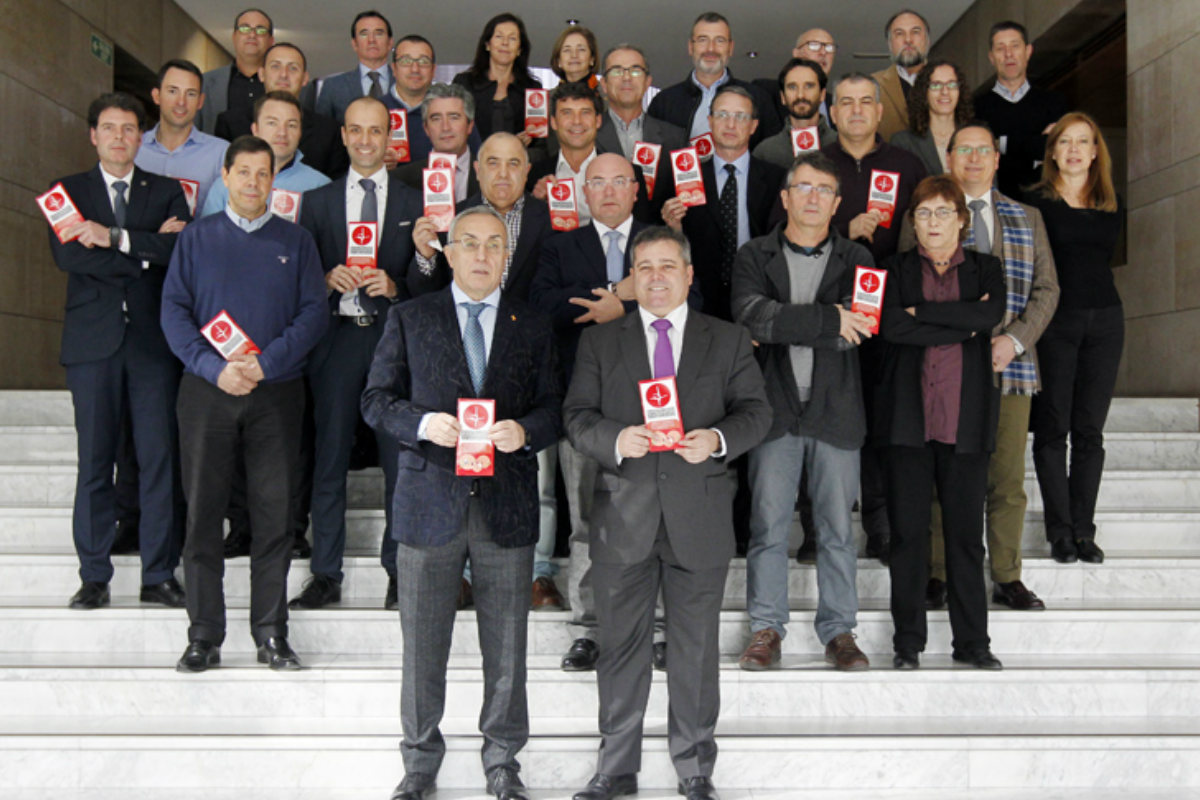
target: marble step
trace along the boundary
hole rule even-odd
[[[1176,432],[1108,432],[1105,437],[1106,469],[1200,469],[1200,433]],[[67,426],[0,426],[0,464],[47,464],[74,465],[77,457],[74,428]],[[1033,468],[1031,449],[1026,447],[1026,466],[1031,472]]]
[[[247,787],[234,789],[199,789],[170,787],[170,800],[278,800],[280,788]],[[54,789],[53,800],[162,800],[163,788],[139,789],[121,788],[115,789]],[[389,788],[370,787],[359,789],[328,788],[324,789],[288,788],[287,800],[380,800]],[[1037,800],[1129,800],[1129,789],[1064,788],[1050,789],[1038,787]],[[881,789],[871,791],[871,800],[963,800],[963,791],[957,788]],[[797,800],[796,789],[740,789],[723,786],[719,787],[720,796],[726,800]],[[1150,789],[1138,787],[1137,800],[1200,800],[1200,789]],[[970,800],[1029,800],[1029,789],[970,789]],[[802,797],[806,800],[862,800],[860,790],[820,790],[805,786]],[[439,788],[436,800],[493,800],[481,787],[476,789],[449,790]],[[642,784],[638,797],[642,800],[677,800],[678,796],[673,787],[654,789]],[[48,794],[44,789],[9,789],[5,800],[47,800]],[[528,791],[531,800],[561,800],[569,794],[567,790],[533,788]]]
[[[1125,508],[1099,509],[1096,516],[1100,543],[1108,554],[1168,552],[1200,554],[1200,508],[1182,508],[1154,507],[1132,504]],[[67,505],[0,505],[0,552],[20,552],[25,553],[70,551],[73,547],[71,529],[71,508]],[[354,508],[347,511],[347,552],[378,553],[380,539],[383,534],[385,516],[381,508]],[[1030,554],[1048,555],[1042,512],[1036,508],[1027,512],[1023,536],[1023,549]],[[865,537],[855,515],[855,528],[859,541],[859,552],[863,550]],[[793,532],[793,549],[800,540],[799,526],[796,522]]]
[[[721,672],[721,716],[723,721],[836,718],[988,718],[1001,708],[1007,717],[1048,718],[1166,718],[1194,716],[1200,701],[1200,656],[1013,656],[1005,659],[1006,670],[992,674],[954,664],[947,655],[929,655],[917,672],[896,672],[882,655],[875,670],[849,674],[834,672],[818,657],[787,656],[781,670],[764,673],[741,672],[732,657],[723,660]],[[257,664],[251,654],[229,654],[221,666],[202,675],[180,675],[169,668],[179,656],[178,652],[104,655],[80,665],[78,654],[0,654],[0,718],[44,716],[52,728],[61,717],[227,717],[324,718],[340,723],[348,720],[395,719],[400,689],[400,663],[397,657],[342,654],[305,657],[306,670],[283,677]],[[563,673],[557,655],[529,657],[529,713],[533,719],[578,718],[584,733],[595,723],[598,700],[594,673]],[[480,656],[454,656],[448,674],[446,717],[477,720],[483,689]],[[654,673],[647,710],[648,725],[663,725],[667,717],[666,675]]]
[[[1039,553],[1026,554],[1021,579],[1046,602],[1075,601],[1105,602],[1110,600],[1167,598],[1200,600],[1200,549],[1187,553],[1154,552],[1133,556],[1112,555],[1102,564],[1061,565]],[[56,552],[20,553],[0,551],[0,598],[56,603],[70,595],[78,586],[78,561],[72,549]],[[376,554],[349,555],[344,562],[343,600],[381,604],[388,580]],[[861,600],[887,600],[891,586],[887,568],[874,559],[859,558],[857,579],[858,595]],[[112,558],[116,571],[110,589],[118,596],[136,596],[141,585],[139,557],[131,555]],[[797,601],[815,601],[818,593],[815,567],[792,562],[789,571],[789,596]],[[225,592],[229,599],[249,598],[249,558],[240,558],[226,561]],[[738,558],[732,561],[725,591],[727,609],[744,607],[746,596],[746,559]],[[310,575],[307,559],[294,562],[288,577],[288,597],[296,596]],[[566,594],[567,559],[557,559],[559,590]]]
[[[1007,719],[994,717],[978,721],[910,719],[882,720],[810,719],[718,724],[719,756],[713,778],[718,787],[779,791],[795,799],[797,788],[872,792],[877,789],[958,789],[966,798],[981,789],[1036,790],[1035,798],[1052,797],[1044,788],[1126,788],[1134,798],[1141,789],[1171,790],[1200,788],[1200,725],[1195,720],[1091,719]],[[17,788],[93,789],[211,786],[220,789],[261,786],[265,770],[277,792],[290,797],[287,787],[369,789],[383,798],[402,774],[397,721],[348,720],[344,725],[293,719],[230,720],[186,717],[151,720],[135,717],[0,720],[0,769]],[[572,721],[565,729],[554,720],[534,719],[531,739],[520,755],[524,782],[559,798],[583,786],[594,770],[598,736]],[[483,785],[474,719],[445,721],[447,752],[439,776],[440,788],[479,791]],[[662,725],[647,727],[639,784],[649,790],[670,790],[676,782]]]
[[[1129,431],[1200,432],[1200,401],[1196,398],[1141,398],[1119,397],[1113,400],[1104,430],[1111,432]],[[0,425],[73,425],[73,413],[70,395],[68,391],[6,390],[0,392]]]
[[[1105,602],[1062,602],[1043,612],[1035,613],[993,608],[988,617],[993,651],[1000,657],[1051,653],[1065,656],[1162,652],[1184,655],[1200,655],[1200,604],[1193,600],[1116,600]],[[68,610],[65,595],[50,605],[9,599],[0,604],[0,627],[7,635],[0,640],[0,653],[78,652],[85,661],[92,654],[136,652],[173,652],[186,644],[187,617],[184,610],[139,605],[133,596],[116,596],[112,607],[91,611]],[[301,656],[350,652],[377,655],[397,655],[403,650],[398,619],[375,599],[366,605],[347,603],[318,610],[299,610],[290,612],[290,641]],[[562,655],[573,639],[568,612],[547,611],[529,615],[529,653],[536,655]],[[890,654],[893,629],[890,614],[881,600],[862,602],[856,631],[860,647],[869,654]],[[811,631],[816,608],[811,602],[796,601],[791,612],[790,635],[783,644],[785,654],[809,657],[824,652]],[[729,608],[720,613],[720,652],[727,656],[739,655],[749,637],[746,612]],[[225,653],[241,654],[253,652],[246,603],[234,600],[229,604]],[[467,609],[457,615],[452,654],[479,653],[475,611]],[[929,612],[928,654],[946,654],[951,648],[947,611]]]
[[[1099,508],[1200,508],[1200,470],[1145,470],[1106,470],[1098,499]],[[66,506],[71,504],[74,496],[76,473],[74,465],[60,464],[0,464],[0,505],[21,506]],[[350,473],[347,483],[347,496],[350,508],[381,507],[383,502],[383,475],[378,468]],[[1025,488],[1029,498],[1029,507],[1036,510],[1042,508],[1040,493],[1034,476],[1031,472],[1026,475]]]

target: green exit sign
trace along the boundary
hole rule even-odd
[[[113,45],[105,39],[94,33],[92,33],[90,41],[90,51],[97,59],[110,68],[113,64]]]

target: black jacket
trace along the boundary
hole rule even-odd
[[[708,114],[708,109],[699,109],[703,95],[701,89],[693,83],[690,73],[684,80],[659,92],[652,100],[647,110],[647,114],[683,129],[685,137],[689,137],[695,113]],[[760,120],[759,126],[751,138],[749,146],[751,150],[765,137],[778,130],[774,125],[775,115],[771,96],[755,85],[736,79],[730,71],[728,85],[740,86],[750,92],[753,97]]]

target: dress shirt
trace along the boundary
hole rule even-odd
[[[632,160],[635,142],[644,140],[644,128],[645,112],[640,114],[632,121],[627,123],[610,107],[607,113],[617,135],[619,143],[626,158]]]
[[[580,227],[587,224],[591,221],[591,216],[583,190],[583,182],[588,166],[598,156],[594,146],[592,151],[583,161],[578,171],[573,170],[560,149],[557,165],[554,174],[556,178],[573,178],[575,182],[575,195]]]
[[[469,317],[468,310],[461,304],[481,302],[485,305],[478,318],[483,334],[484,343],[485,363],[490,354],[502,290],[497,289],[480,301],[473,300],[453,282],[450,287],[461,337],[465,335],[465,330]],[[431,418],[440,412],[429,412],[423,415],[418,427],[418,439],[426,440],[427,427]]]
[[[911,87],[914,85],[918,72],[910,72],[898,64],[895,65],[898,76]]]
[[[728,163],[732,163],[735,167],[737,178],[737,205],[738,221],[737,244],[739,248],[747,242],[750,238],[747,197],[748,173],[750,162],[750,153],[748,149],[733,162],[727,162],[714,152],[712,160],[717,189],[717,197],[709,202],[717,202],[728,178],[728,174],[724,167]]]
[[[925,350],[921,379],[926,441],[935,441],[952,445],[956,443],[961,406],[963,347],[961,343],[927,346]],[[925,303],[958,302],[961,298],[958,267],[964,262],[963,250],[960,246],[952,256],[948,267],[943,274],[938,273],[924,248],[919,246],[921,266],[922,296]]]
[[[232,207],[227,205],[225,211],[228,218],[243,231],[247,233],[253,233],[262,228],[273,216],[268,207],[264,213],[252,220],[247,219],[234,211]]]
[[[711,86],[707,87],[697,80],[694,70],[690,77],[691,82],[702,91],[700,102],[693,115],[689,137],[694,138],[712,130],[708,118],[711,105],[720,87],[731,79],[727,68],[721,76]]]
[[[118,181],[123,181],[127,184],[123,194],[128,209],[130,191],[133,175],[132,169],[123,178],[108,173],[101,165],[100,170],[106,185],[106,191],[110,204],[113,208],[115,215],[115,192],[112,185]],[[122,227],[118,250],[122,253],[129,254],[131,247],[128,231]],[[148,268],[150,262],[142,261],[143,269]]]
[[[471,166],[471,153],[468,146],[457,158],[456,162],[455,177],[455,201],[456,205],[466,200],[468,187],[469,174]]]
[[[358,65],[360,78],[360,82],[362,89],[362,96],[368,96],[372,83],[368,73],[374,71],[378,73],[381,90],[381,96],[389,93],[394,84],[392,72],[387,63],[378,68],[371,68],[360,62]]]
[[[592,223],[598,236],[601,246],[602,251],[607,255],[608,243],[606,237],[608,233],[614,231],[619,233],[618,244],[623,254],[627,252],[629,244],[633,218],[631,215],[615,228],[610,228],[597,220],[593,219]]]
[[[199,185],[195,208],[203,209],[210,187],[220,182],[225,152],[229,144],[223,139],[204,133],[193,125],[185,142],[173,151],[169,150],[157,140],[159,126],[157,125],[143,134],[141,145],[135,158],[135,164],[143,170],[178,179],[183,178],[196,181]]]
[[[377,238],[385,218],[388,181],[388,173],[385,167],[381,167],[376,173],[368,176],[360,175],[352,166],[347,175],[346,190],[346,218],[348,223],[360,221],[363,200],[366,193],[359,182],[364,177],[375,181],[375,193],[377,201]],[[367,315],[358,300],[359,294],[362,290],[361,287],[342,296],[339,305],[338,313],[343,316],[362,316]]]
[[[303,154],[298,150],[291,161],[276,173],[271,187],[291,191],[305,192],[330,183],[329,177],[303,163]],[[222,181],[213,186],[203,207],[196,216],[201,217],[220,212],[228,203],[228,192]]]

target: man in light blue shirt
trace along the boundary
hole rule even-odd
[[[302,110],[299,102],[294,95],[284,91],[275,91],[263,96],[255,104],[255,121],[252,125],[252,134],[268,141],[275,155],[275,173],[274,188],[302,192],[322,186],[331,181],[323,174],[301,162],[303,155],[298,150],[302,129]],[[228,195],[223,183],[218,183],[210,191],[200,216],[206,216],[220,211],[226,207]]]
[[[210,188],[220,182],[223,159],[228,142],[200,131],[193,123],[204,102],[201,70],[192,62],[180,59],[173,59],[166,62],[158,72],[157,85],[152,91],[152,98],[160,110],[160,123],[144,133],[135,162],[138,167],[147,171],[174,178],[195,181],[197,190],[193,210],[203,208]]]

